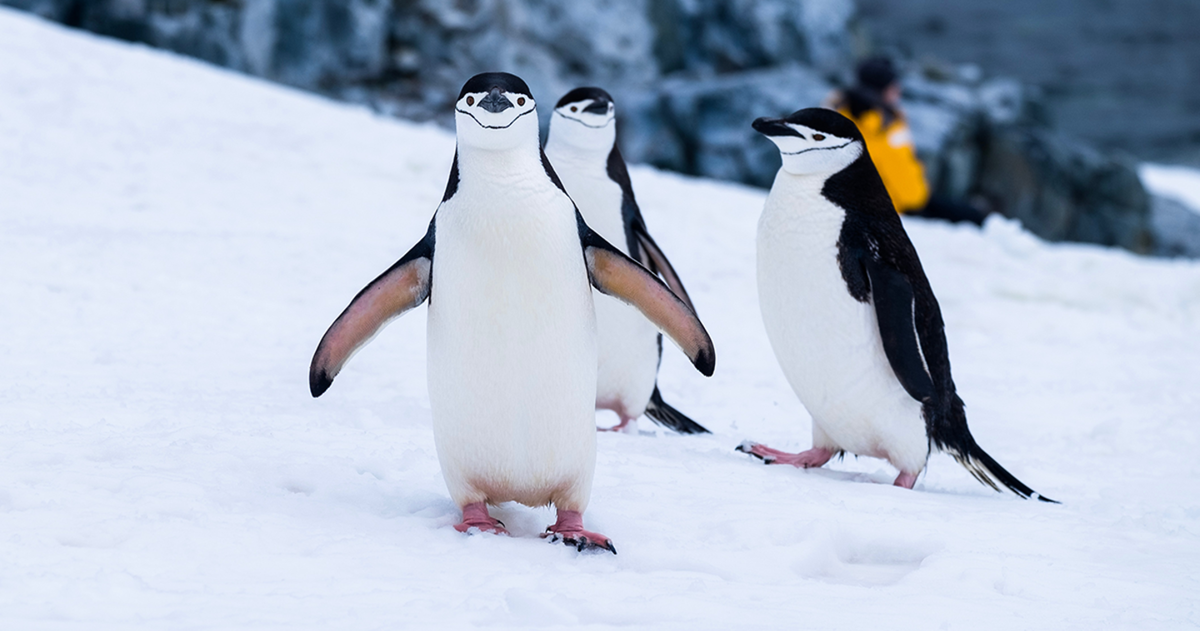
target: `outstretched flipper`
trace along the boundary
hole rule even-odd
[[[927,353],[946,355],[944,337],[935,341],[928,329],[941,330],[941,316],[930,294],[931,308],[918,305],[913,285],[904,273],[871,256],[866,256],[863,263],[870,285],[870,292],[885,353],[896,377],[912,398],[922,403],[931,445],[947,451],[980,482],[998,491],[1002,485],[1023,498],[1037,497],[1041,501],[1059,503],[1034,491],[1002,467],[975,442],[968,429],[963,402],[954,391],[953,381],[949,376],[949,363],[947,357],[927,357]],[[925,327],[926,332],[922,335],[922,315],[927,319],[936,318],[937,327]],[[928,308],[932,313],[918,313]],[[937,391],[939,384],[944,392]]]
[[[635,307],[677,344],[697,369],[706,376],[711,376],[715,367],[715,349],[707,332],[692,310],[661,281],[644,267],[622,253],[589,228],[579,215],[581,238],[589,277],[593,286],[602,293],[613,296]]]
[[[362,290],[329,328],[318,345],[311,363],[309,378],[312,397],[319,397],[329,388],[333,380],[352,355],[392,320],[425,301],[430,294],[434,238],[434,225],[432,221],[425,237],[396,263]]]

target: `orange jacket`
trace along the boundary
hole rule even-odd
[[[852,117],[848,109],[841,107],[838,111],[855,122],[863,136],[870,156],[883,181],[897,211],[901,213],[923,209],[929,200],[929,191],[922,166],[915,154],[910,130],[903,118],[897,117],[885,129],[881,113],[875,110],[868,110],[859,118]]]

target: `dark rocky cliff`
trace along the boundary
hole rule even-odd
[[[65,24],[190,55],[229,68],[370,106],[382,112],[414,119],[450,122],[450,106],[466,76],[499,68],[521,75],[545,104],[579,84],[603,85],[615,95],[622,118],[622,144],[629,159],[679,171],[767,186],[779,164],[775,149],[749,129],[749,120],[815,105],[870,47],[859,29],[853,0],[613,0],[603,5],[531,0],[0,0]],[[1048,128],[1036,95],[1014,81],[992,80],[950,66],[906,63],[907,106],[921,155],[938,190],[957,197],[978,196],[1043,237],[1117,245],[1142,253],[1153,245],[1149,201],[1128,160],[1101,154]]]
[[[878,45],[909,52],[914,58],[933,57],[974,64],[989,74],[1002,74],[1041,88],[1047,116],[1065,133],[1108,150],[1124,150],[1145,159],[1200,161],[1200,81],[1200,2],[1193,0],[995,0],[856,0],[862,17]]]

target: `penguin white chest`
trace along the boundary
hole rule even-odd
[[[594,404],[596,371],[595,328],[591,292],[571,202],[547,181],[543,187],[536,182],[507,182],[504,187],[464,185],[438,210],[428,325],[428,375],[435,439],[443,472],[452,497],[459,503],[517,501],[531,506],[554,502],[559,508],[582,511],[587,505],[595,459]]]
[[[921,405],[908,395],[896,378],[883,349],[874,308],[870,302],[859,302],[849,294],[838,260],[838,244],[846,212],[820,195],[824,177],[779,175],[768,199],[758,226],[757,251],[759,298],[765,327],[784,374],[813,419],[814,446],[885,458],[901,469],[915,474],[924,468],[928,447]]]
[[[580,211],[589,227],[625,254],[629,254],[621,207],[623,194],[620,186],[607,175],[605,164],[598,156],[562,149],[552,142],[545,150],[567,192]]]
[[[659,359],[659,331],[637,309],[610,296],[595,292],[594,299],[597,324],[598,368],[596,407],[614,409],[630,417],[636,417],[643,413],[655,385]],[[622,210],[623,194],[621,187],[607,175],[604,164],[590,156],[583,156],[567,151],[552,151],[556,145],[550,144],[548,153],[566,189],[590,227],[613,246],[628,255],[629,249]]]

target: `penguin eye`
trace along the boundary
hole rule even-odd
[[[570,111],[574,113],[578,111],[578,107],[573,105],[572,107],[571,105]]]
[[[821,134],[813,134],[813,139],[817,141],[821,141],[825,139],[825,136]]]
[[[471,96],[467,96],[466,101],[468,106],[473,106],[475,102],[474,98]]]
[[[517,101],[518,106],[522,106],[524,105],[526,100],[524,97],[520,97]]]

